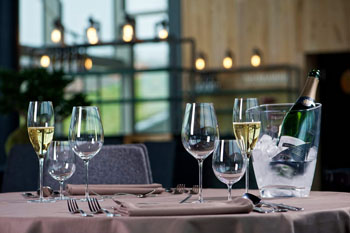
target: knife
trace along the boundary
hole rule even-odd
[[[192,197],[192,194],[189,194],[188,196],[178,203],[180,203],[180,204],[185,202]]]

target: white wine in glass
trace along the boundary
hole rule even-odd
[[[95,106],[78,106],[73,108],[72,115],[68,137],[70,142],[71,147],[74,153],[80,157],[83,161],[86,168],[86,180],[85,195],[85,199],[81,199],[81,201],[86,201],[89,199],[88,176],[88,170],[89,162],[101,149],[103,145],[104,141],[104,133],[100,116],[98,108]]]
[[[47,153],[48,148],[53,139],[54,131],[54,113],[53,106],[51,101],[30,101],[28,109],[27,122],[27,126],[29,138],[38,157],[39,161],[39,189],[40,191],[38,200],[32,200],[28,202],[51,202],[55,200],[49,199],[43,199],[43,167],[44,159]]]
[[[246,178],[245,183],[245,192],[247,193],[249,190],[249,162],[251,155],[251,153],[255,146],[257,142],[260,132],[261,125],[259,112],[252,110],[258,106],[258,100],[255,98],[236,98],[234,103],[233,112],[233,131],[238,144],[243,154],[245,154],[247,159]]]

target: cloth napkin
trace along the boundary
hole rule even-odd
[[[124,216],[167,216],[190,215],[204,215],[227,214],[250,213],[253,209],[253,205],[251,201],[240,197],[232,198],[232,201],[213,202],[197,203],[141,203],[121,202],[117,200],[113,200],[118,204],[114,211]]]
[[[149,192],[155,189],[155,190],[154,194],[158,194],[163,192],[165,188],[162,188],[162,185],[157,183],[152,183],[154,184],[97,184],[89,185],[89,190],[94,192],[100,195],[112,195],[118,193],[141,194]],[[84,195],[85,193],[85,185],[79,184],[67,184],[66,187],[66,191],[71,195]]]

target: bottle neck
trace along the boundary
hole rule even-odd
[[[316,96],[317,87],[319,82],[319,79],[315,77],[308,77],[308,78],[302,92],[301,93],[300,97],[307,97],[311,98],[315,100]]]

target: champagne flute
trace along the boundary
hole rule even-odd
[[[199,170],[199,197],[198,202],[201,203],[203,202],[202,191],[202,177],[203,163],[204,159],[208,157],[215,149],[215,141],[219,139],[219,133],[217,120],[214,108],[212,103],[187,103],[183,122],[181,136],[183,145],[187,152],[189,152],[194,158],[198,160]]]
[[[28,133],[31,143],[38,157],[39,161],[39,181],[40,185],[39,199],[37,200],[31,200],[28,202],[40,202],[38,203],[47,202],[53,202],[53,199],[43,199],[43,169],[44,159],[47,153],[48,148],[53,139],[54,131],[54,113],[53,106],[51,101],[30,101],[28,109],[27,121],[27,125]]]
[[[255,98],[236,98],[234,102],[233,113],[233,129],[235,137],[240,148],[242,153],[246,154],[247,161],[245,185],[246,185],[245,190],[246,194],[249,190],[249,162],[251,155],[252,151],[254,148],[258,139],[260,132],[261,125],[260,118],[258,111],[253,111],[252,108],[258,106],[258,100]]]
[[[70,198],[63,196],[63,186],[64,182],[71,177],[74,173],[76,169],[75,159],[75,155],[72,150],[69,141],[53,141],[50,145],[48,149],[48,154],[46,158],[46,164],[48,171],[52,178],[58,181],[60,185],[60,196],[56,199],[62,200],[66,200]]]
[[[83,161],[86,168],[86,178],[85,195],[85,199],[81,199],[81,201],[86,201],[89,199],[88,178],[88,170],[89,162],[100,150],[104,142],[104,134],[99,112],[98,108],[95,106],[77,106],[73,108],[70,126],[69,133],[69,139],[71,147],[74,153],[80,157]]]
[[[247,160],[246,159],[245,154],[241,153],[241,152],[237,144],[236,140],[220,140],[216,143],[218,145],[213,153],[212,166],[214,173],[219,180],[227,185],[228,189],[228,200],[231,201],[232,199],[231,193],[232,185],[240,180],[244,174],[246,170],[246,164]]]

